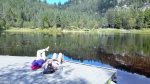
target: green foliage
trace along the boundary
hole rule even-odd
[[[119,28],[130,29],[137,28],[150,27],[150,18],[149,13],[150,15],[149,9],[142,13],[144,14],[139,13],[138,9],[136,8],[141,7],[145,4],[143,3],[149,4],[148,0],[144,0],[140,1],[136,0],[126,0],[118,2],[115,0],[70,0],[64,4],[58,3],[60,4],[48,4],[46,0],[42,1],[38,0],[0,0],[0,29],[9,29],[9,27],[30,28],[43,28],[41,29],[48,28],[52,28],[59,27],[64,29],[68,29],[75,28],[75,29],[80,28],[92,29],[96,29],[102,26],[104,27],[115,28]],[[127,4],[127,6],[131,8],[129,9],[123,8],[121,7],[125,5],[123,4]],[[116,9],[116,6],[121,6],[120,9]]]
[[[121,16],[120,12],[116,11],[115,16],[115,28],[119,28],[118,29],[122,28],[122,25]]]
[[[59,15],[57,15],[55,20],[56,26],[57,27],[61,27],[61,20]]]
[[[5,20],[0,18],[0,29],[1,29],[5,28],[6,24],[6,21]]]
[[[145,22],[147,25],[147,27],[150,27],[150,9],[149,9],[145,11]]]
[[[137,17],[137,19],[136,23],[138,28],[140,29],[144,27],[144,19],[145,15],[144,17],[144,12],[140,12]]]
[[[108,23],[108,26],[114,28],[115,22],[115,11],[113,9],[109,9],[106,14],[107,19]]]

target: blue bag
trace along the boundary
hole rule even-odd
[[[33,66],[36,66],[41,67],[44,62],[44,60],[42,59],[38,59],[40,60],[34,60],[32,63]]]
[[[38,61],[37,59],[37,63],[40,68],[44,62],[44,60],[43,59],[39,59]]]
[[[35,59],[32,63],[33,66],[37,66],[38,65],[36,60]]]

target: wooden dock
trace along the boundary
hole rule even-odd
[[[59,70],[52,74],[43,74],[43,68],[41,68],[35,71],[31,70],[30,65],[31,67],[31,62],[36,58],[34,57],[30,57],[4,56],[0,56],[0,84],[113,84],[115,83],[111,81],[116,75],[117,74],[117,70],[115,69],[113,69],[101,67],[79,63],[73,62],[68,61],[63,64],[63,70],[61,71]]]

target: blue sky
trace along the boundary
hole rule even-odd
[[[57,5],[59,1],[60,2],[62,3],[60,4],[63,4],[69,0],[47,0],[48,3],[53,4],[54,4],[55,1]]]

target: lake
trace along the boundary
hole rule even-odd
[[[41,33],[33,32],[27,33],[23,33],[0,32],[0,55],[24,56],[36,56],[36,51],[39,49],[45,48],[50,45],[50,50],[45,54],[47,55],[51,54],[55,52],[56,53],[62,52],[66,57],[64,57],[68,60],[90,64],[105,67],[118,69],[117,76],[117,84],[150,84],[150,35],[148,34],[139,34],[121,33],[113,34],[107,33],[91,34],[87,32],[85,33],[61,33],[57,34]]]

